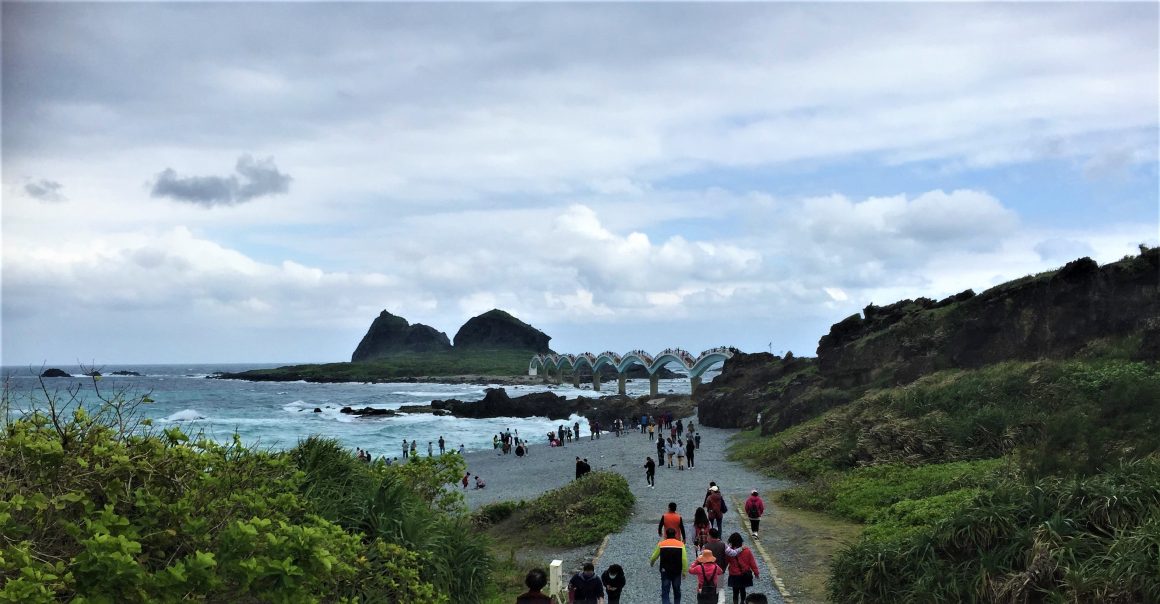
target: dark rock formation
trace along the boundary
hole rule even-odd
[[[484,399],[473,402],[454,400],[434,400],[430,407],[436,410],[444,410],[457,417],[481,418],[502,417],[547,417],[554,420],[566,420],[574,413],[602,423],[604,430],[611,429],[612,419],[620,418],[630,422],[634,417],[637,422],[642,414],[656,414],[671,412],[677,417],[684,417],[692,413],[692,402],[689,396],[644,397],[608,396],[595,399],[580,397],[572,399],[549,392],[533,393],[513,398],[502,388],[487,389]],[[399,411],[429,412],[425,407],[405,407]]]
[[[48,378],[71,377],[69,373],[57,368],[50,368],[43,371],[40,377]]]
[[[490,350],[509,349],[526,350],[538,353],[546,353],[551,352],[548,345],[551,337],[501,310],[494,309],[469,320],[459,329],[454,338],[455,348]]]
[[[340,413],[361,416],[372,416],[392,417],[398,415],[398,414],[395,410],[365,407],[361,409],[355,409],[347,406],[340,409]]]
[[[1100,342],[1118,339],[1133,343],[1135,359],[1160,361],[1160,249],[1143,249],[1139,255],[1100,267],[1088,257],[1073,261],[1056,271],[1007,282],[976,295],[971,289],[936,302],[927,298],[900,301],[886,306],[868,305],[863,312],[838,321],[820,340],[817,359],[781,358],[766,354],[739,354],[725,362],[722,374],[696,391],[700,416],[705,425],[725,427],[753,426],[758,411],[762,411],[762,430],[765,434],[782,430],[849,401],[868,389],[908,383],[926,374],[944,369],[974,368],[1002,361],[1070,357]]]
[[[111,375],[120,376],[135,376],[139,377],[143,374],[135,371],[119,370],[111,372]]]
[[[867,306],[862,317],[852,316],[838,323],[819,341],[818,360],[822,375],[840,387],[902,384],[931,372],[949,368],[971,368],[1006,360],[1069,357],[1096,339],[1140,333],[1151,320],[1160,318],[1160,249],[1151,249],[1138,256],[1100,267],[1088,257],[1074,260],[1055,272],[1008,282],[974,296],[969,290],[940,303],[923,298],[898,302],[884,307]]]
[[[387,357],[393,354],[404,352],[425,352],[450,350],[451,346],[448,337],[444,334],[427,325],[417,324],[412,326],[404,319],[384,310],[374,321],[352,355],[352,362],[366,361]]]

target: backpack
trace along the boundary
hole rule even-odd
[[[699,564],[703,578],[702,587],[697,593],[701,595],[716,595],[717,591],[716,580],[722,571],[716,563],[709,565],[713,568],[714,572],[710,577],[706,572],[706,564],[702,562],[697,564]]]

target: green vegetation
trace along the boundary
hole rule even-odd
[[[840,602],[893,602],[1160,601],[1160,438],[1160,371],[1155,364],[1125,360],[1121,339],[1092,345],[1080,360],[1001,363],[976,370],[948,370],[928,375],[904,387],[876,389],[765,439],[749,434],[737,439],[730,454],[771,472],[807,482],[778,496],[782,503],[825,512],[867,524],[860,539],[833,558],[828,597]]]
[[[135,602],[206,601],[463,603],[487,601],[495,593],[489,540],[474,534],[458,494],[443,486],[463,472],[463,461],[456,455],[396,466],[362,463],[332,440],[310,438],[288,452],[259,451],[243,446],[236,437],[228,446],[188,436],[175,427],[161,431],[134,422],[132,410],[148,398],[129,400],[118,394],[90,406],[74,398],[65,405],[47,391],[46,411],[10,421],[6,412],[0,444],[0,602]]]
[[[635,502],[626,479],[621,475],[610,472],[591,472],[567,485],[548,492],[528,504],[524,520],[525,528],[544,527],[544,542],[549,544],[574,546],[598,542],[607,534],[617,532],[624,526]]]
[[[297,365],[227,374],[220,377],[261,381],[362,382],[381,382],[405,378],[462,376],[466,375],[515,376],[527,375],[529,362],[536,353],[532,351],[510,350],[485,350],[472,349],[417,353],[399,353],[389,357],[365,362],[315,364]]]

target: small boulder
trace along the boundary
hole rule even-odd
[[[42,373],[40,377],[49,378],[68,377],[72,377],[69,373],[57,368],[49,368]]]

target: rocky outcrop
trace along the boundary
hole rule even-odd
[[[783,359],[767,354],[739,354],[725,362],[721,375],[696,391],[700,417],[706,425],[725,427],[752,427],[760,410],[763,434],[782,430],[849,401],[869,389],[908,383],[926,374],[944,369],[972,368],[1003,361],[1069,357],[1108,342],[1124,342],[1139,360],[1160,361],[1160,249],[1152,249],[1101,267],[1088,257],[1071,262],[1058,270],[1005,283],[976,295],[971,289],[938,301],[926,298],[900,301],[886,306],[869,305],[860,313],[839,321],[820,339],[817,359]]]
[[[508,313],[498,309],[494,309],[469,320],[459,329],[454,338],[454,346],[458,349],[498,350],[502,349],[523,350],[539,353],[550,353],[549,344],[550,336],[521,321]]]
[[[69,373],[57,368],[49,368],[42,372],[40,377],[47,378],[72,377]]]
[[[374,321],[352,355],[352,362],[368,361],[406,352],[428,352],[449,350],[451,345],[447,335],[429,326],[421,324],[410,325],[407,320],[383,310]]]
[[[930,372],[950,368],[972,368],[1006,360],[1070,357],[1097,339],[1143,333],[1149,324],[1160,319],[1160,249],[1150,249],[1136,257],[1099,267],[1091,258],[1080,258],[1053,272],[1005,283],[975,296],[968,291],[938,303],[929,299],[905,300],[885,307],[867,306],[861,316],[855,315],[834,325],[818,344],[818,361],[821,374],[838,387],[904,384]]]
[[[594,399],[583,397],[569,399],[551,392],[533,393],[513,398],[509,396],[504,388],[493,388],[486,391],[484,400],[468,402],[453,399],[432,401],[430,407],[437,411],[446,411],[457,417],[478,418],[507,417],[547,417],[554,420],[566,420],[574,414],[579,414],[591,420],[600,421],[606,430],[610,429],[612,420],[619,418],[631,423],[634,417],[638,422],[642,414],[655,415],[670,412],[676,417],[685,417],[692,413],[692,399],[687,396],[644,397],[608,396]],[[399,411],[430,412],[423,408],[404,409]]]

